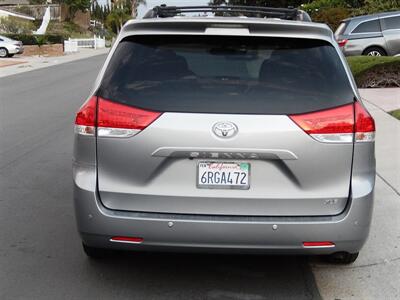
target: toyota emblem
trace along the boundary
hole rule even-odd
[[[228,138],[232,137],[236,135],[238,131],[238,127],[233,123],[231,122],[219,122],[215,124],[214,124],[212,129],[215,135],[222,138]]]

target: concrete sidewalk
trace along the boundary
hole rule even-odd
[[[322,264],[316,260],[312,264],[313,270],[320,293],[324,299],[400,299],[400,172],[400,121],[385,112],[386,109],[391,110],[400,103],[392,100],[400,98],[400,89],[379,89],[361,91],[367,107],[375,119],[377,128],[376,141],[377,176],[375,192],[375,206],[370,236],[356,263],[350,266],[337,266]]]
[[[378,107],[387,112],[394,111],[392,110],[400,109],[400,88],[373,88],[369,89],[359,89],[361,95],[363,99]]]
[[[65,56],[51,57],[41,57],[35,56],[31,57],[23,56],[1,59],[5,61],[9,60],[18,63],[13,65],[0,67],[0,78],[21,73],[29,71],[48,67],[77,60],[88,58],[93,56],[105,54],[109,52],[110,48],[96,49],[90,49],[80,48],[78,53],[63,55]]]

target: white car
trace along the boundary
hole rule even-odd
[[[14,40],[7,37],[3,36],[0,35],[0,58],[11,57],[15,54],[19,54],[23,53],[23,45],[21,41]]]

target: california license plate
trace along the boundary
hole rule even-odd
[[[249,189],[250,185],[250,164],[241,162],[199,162],[197,170],[197,188],[204,188],[237,189]]]

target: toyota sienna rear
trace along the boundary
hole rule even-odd
[[[127,23],[115,43],[89,97],[76,115],[73,172],[76,216],[85,251],[90,256],[100,256],[104,249],[141,250],[305,254],[326,254],[340,262],[349,263],[355,260],[368,235],[372,212],[375,171],[374,142],[375,123],[362,103],[353,79],[331,32],[327,26],[310,22],[264,18],[214,17],[175,17],[170,13],[166,18],[155,17]]]

